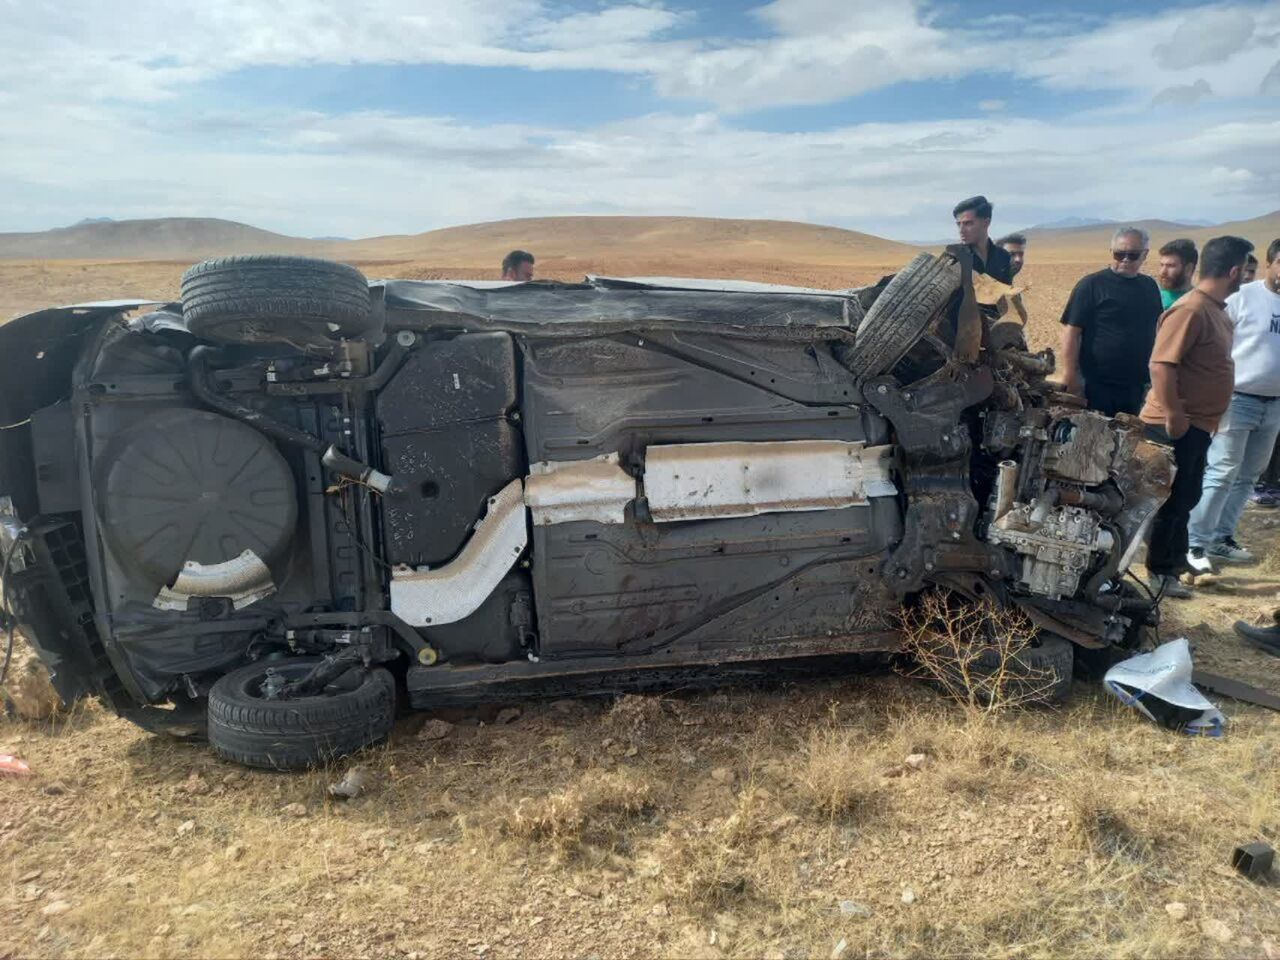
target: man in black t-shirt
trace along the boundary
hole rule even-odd
[[[1012,284],[1013,274],[1010,255],[1007,251],[992,242],[989,235],[993,206],[984,196],[979,195],[962,201],[952,209],[961,242],[968,245],[973,254],[973,270],[978,273],[985,274],[1006,284]]]
[[[1144,229],[1129,226],[1118,229],[1112,239],[1112,266],[1082,278],[1073,290],[1062,317],[1061,371],[1067,390],[1084,396],[1090,408],[1112,417],[1121,412],[1137,415],[1141,408],[1149,379],[1149,361],[1163,307],[1158,284],[1140,271],[1149,251],[1149,237]]]

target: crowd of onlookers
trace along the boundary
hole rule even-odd
[[[1248,500],[1275,507],[1276,496],[1256,486],[1265,473],[1274,481],[1280,423],[1280,238],[1267,247],[1265,275],[1257,280],[1259,263],[1250,241],[1236,236],[1213,237],[1200,251],[1191,239],[1176,239],[1160,247],[1156,279],[1142,272],[1151,250],[1147,230],[1123,225],[1112,235],[1109,265],[1078,280],[1063,311],[1059,371],[1066,390],[1082,397],[1088,407],[1110,416],[1125,414],[1140,417],[1150,437],[1173,448],[1177,469],[1172,491],[1150,527],[1147,564],[1152,588],[1165,597],[1187,598],[1193,593],[1179,575],[1211,573],[1215,563],[1250,563],[1256,558],[1237,538],[1239,522]],[[986,198],[976,197],[958,204],[954,213],[962,241],[975,247],[975,269],[1008,283],[1025,262],[1027,237],[1018,233],[992,242],[988,235],[992,209]]]

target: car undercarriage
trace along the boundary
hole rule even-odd
[[[222,755],[258,766],[297,768],[385,737],[400,703],[423,709],[465,701],[668,681],[685,671],[900,649],[899,611],[928,589],[1018,608],[1053,642],[1097,649],[1134,647],[1158,605],[1123,576],[1172,480],[1172,458],[1131,418],[1105,419],[1054,387],[1052,353],[1034,352],[973,279],[965,247],[922,256],[873,287],[836,291],[659,279],[510,284],[393,280],[369,282],[351,267],[291,257],[226,257],[188,270],[180,303],[118,301],[44,310],[0,327],[0,532],[6,609],[47,666],[63,699],[95,696],[150,730],[204,730]]]

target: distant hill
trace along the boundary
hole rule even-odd
[[[1076,262],[1096,259],[1100,262],[1105,260],[1112,235],[1119,223],[1113,221],[1081,227],[1049,229],[1033,228],[1026,231],[1030,242],[1029,257],[1036,261]],[[1149,231],[1153,252],[1170,240],[1182,237],[1190,238],[1201,246],[1214,236],[1233,234],[1243,236],[1252,241],[1263,253],[1270,242],[1280,236],[1280,210],[1256,218],[1205,226],[1161,220],[1141,220],[1128,222]]]
[[[516,248],[532,251],[540,263],[553,261],[564,267],[574,260],[593,261],[621,258],[650,261],[668,260],[674,263],[689,259],[750,263],[781,261],[812,264],[899,263],[918,252],[910,245],[851,230],[790,221],[674,217],[571,216],[506,220],[447,228],[414,235],[371,238],[335,245],[335,251],[352,257],[419,261],[445,265],[494,269],[508,252]]]
[[[118,221],[107,219],[83,221],[73,226],[32,233],[0,233],[0,259],[97,259],[194,260],[237,253],[318,253],[327,248],[325,243],[281,235],[232,221],[212,218],[162,218]]]

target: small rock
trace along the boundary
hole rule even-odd
[[[522,716],[522,712],[521,708],[511,707],[500,710],[497,715],[494,722],[500,725],[512,724]]]
[[[573,699],[560,699],[549,704],[549,709],[553,712],[562,715],[568,715],[579,712],[582,708],[581,702]]]
[[[29,883],[39,878],[43,874],[43,870],[37,869],[28,872],[19,877],[16,882],[19,883]]]
[[[842,900],[839,904],[839,910],[842,916],[862,918],[868,918],[873,914],[869,907],[851,900]]]
[[[1222,921],[1215,918],[1209,918],[1200,921],[1200,929],[1203,935],[1220,943],[1227,944],[1233,939],[1233,931]]]
[[[669,915],[669,906],[665,903],[656,903],[651,909],[651,915],[659,917],[664,917]]]
[[[231,845],[226,848],[224,852],[225,859],[234,862],[238,861],[243,857],[245,850],[243,846],[239,845]]]
[[[637,756],[639,752],[638,748],[634,745],[625,750],[625,756],[629,758],[633,758]]]
[[[41,914],[46,917],[55,917],[66,913],[72,909],[71,904],[64,900],[56,900],[44,906],[41,910]]]
[[[907,756],[904,760],[904,764],[908,767],[914,770],[921,770],[927,765],[928,761],[927,755],[922,753],[915,753]]]
[[[180,824],[177,828],[176,832],[178,836],[184,836],[189,834],[195,830],[196,825],[193,820],[187,820]]]
[[[1165,910],[1169,917],[1175,921],[1182,921],[1186,919],[1189,913],[1189,909],[1186,903],[1179,902],[1170,902],[1165,904]]]
[[[441,740],[449,736],[454,728],[453,724],[437,718],[433,718],[425,723],[418,735],[419,739],[431,741]]]
[[[371,774],[366,767],[358,765],[350,768],[346,773],[341,781],[329,785],[328,791],[331,796],[346,799],[354,799],[366,791],[371,779]]]
[[[287,937],[286,940],[287,945],[295,948],[301,945],[305,939],[305,935],[302,933],[294,933]]]
[[[201,776],[198,772],[192,771],[184,782],[180,788],[183,792],[193,795],[204,795],[210,792],[210,786]]]
[[[727,785],[733,783],[736,778],[734,771],[728,767],[717,767],[711,771],[711,778],[718,783]]]
[[[299,802],[289,804],[282,808],[281,812],[289,816],[300,818],[304,817],[308,815],[308,809],[306,805]]]
[[[155,931],[155,935],[163,937],[172,932],[172,925],[169,923],[163,923],[158,926]]]
[[[846,939],[842,938],[835,945],[830,954],[830,960],[839,960],[848,948],[848,943]]]
[[[903,904],[910,905],[915,903],[917,899],[917,894],[910,888],[905,888],[902,893],[901,898]]]
[[[67,789],[64,784],[58,781],[54,781],[46,785],[42,788],[42,792],[46,795],[53,796],[59,796],[67,793]]]

